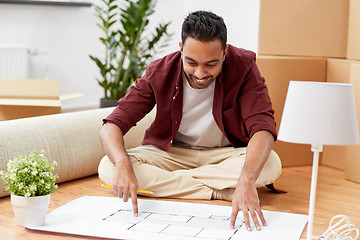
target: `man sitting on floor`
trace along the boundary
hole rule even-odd
[[[258,231],[260,228],[259,218],[263,225],[267,225],[259,204],[257,188],[271,183],[277,179],[281,172],[281,161],[272,148],[277,136],[271,103],[265,81],[258,70],[253,52],[227,45],[227,30],[223,19],[211,12],[197,11],[188,15],[182,24],[182,39],[179,50],[151,63],[142,78],[136,80],[134,85],[130,88],[126,96],[119,100],[117,107],[104,121],[100,134],[100,138],[106,153],[99,166],[99,176],[107,184],[112,184],[114,193],[125,201],[131,198],[135,216],[138,212],[137,193],[138,188],[152,191],[151,196],[194,199],[220,199],[232,201],[232,212],[230,226],[234,227],[237,214],[241,209],[248,230],[250,230],[250,215]],[[141,146],[125,151],[123,135],[148,113],[152,110],[155,105],[157,110],[155,120],[146,132]]]

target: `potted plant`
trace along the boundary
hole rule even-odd
[[[56,162],[50,163],[44,154],[44,151],[39,152],[35,149],[33,152],[27,155],[21,155],[14,159],[9,161],[7,165],[7,171],[1,171],[0,174],[6,185],[6,189],[11,193],[11,200],[15,217],[16,224],[20,226],[26,226],[31,227],[44,225],[50,200],[50,194],[54,192],[58,187],[55,183],[55,181],[58,176],[53,174],[52,171],[57,164]]]
[[[155,4],[155,0],[101,0],[102,5],[95,6],[96,11],[96,15],[99,19],[98,25],[104,34],[99,38],[104,46],[104,56],[100,58],[90,55],[90,57],[96,64],[99,69],[101,76],[97,81],[104,91],[104,97],[101,101],[100,107],[114,106],[120,98],[125,95],[129,87],[137,78],[141,77],[146,67],[158,51],[167,45],[167,43],[171,36],[167,31],[170,22],[158,25],[155,29],[154,33],[150,34],[146,29],[149,22],[149,16],[154,13]],[[110,106],[106,103],[110,101]]]

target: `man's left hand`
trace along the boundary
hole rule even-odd
[[[233,229],[235,226],[235,221],[239,211],[242,211],[246,227],[248,231],[251,231],[250,220],[249,213],[253,221],[257,230],[260,231],[261,229],[259,222],[259,218],[263,226],[266,226],[267,224],[260,207],[258,195],[254,182],[250,182],[242,181],[240,178],[238,183],[233,196],[232,205],[232,213],[230,219],[230,227]]]

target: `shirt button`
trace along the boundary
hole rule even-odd
[[[179,121],[175,121],[175,124],[179,123],[177,122]]]
[[[173,143],[173,140],[171,140],[170,143]]]
[[[173,99],[174,100],[177,98],[174,96]]]
[[[176,86],[176,89],[179,89],[179,86]]]

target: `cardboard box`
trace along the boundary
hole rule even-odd
[[[260,5],[260,15],[259,36],[258,53],[265,55],[313,56],[345,58],[347,49],[348,21],[349,19],[349,0],[261,0]]]
[[[47,80],[25,79],[23,80],[0,80],[0,120],[8,120],[27,117],[31,117],[51,114],[60,113],[61,111],[61,105],[58,82],[54,80]]]
[[[327,76],[326,81],[336,83],[351,83],[351,69],[353,63],[360,63],[359,61],[350,60],[344,59],[327,59]],[[346,163],[345,155],[347,146],[325,146],[322,154],[322,158],[320,164],[328,166],[342,170],[345,170],[345,161]],[[357,80],[360,81],[360,79]]]
[[[292,57],[266,56],[257,56],[257,64],[262,75],[265,79],[269,90],[269,94],[275,111],[275,120],[277,124],[277,131],[279,128],[289,83],[291,80],[298,81],[317,81],[324,82],[326,75],[326,58]],[[283,166],[291,166],[312,165],[313,154],[310,145],[295,144],[283,142],[279,140],[275,142],[274,149],[278,154],[282,162]]]
[[[349,22],[348,36],[347,57],[349,59],[353,59],[360,60],[360,7],[360,0],[350,0]]]
[[[351,67],[353,63],[360,63],[359,61],[346,59],[328,58],[327,61],[327,71],[326,82],[343,83],[350,83],[350,77]]]
[[[345,162],[345,178],[348,180],[354,181],[355,182],[360,183],[360,145],[358,144],[359,145],[348,146],[346,147],[345,156],[346,161]],[[355,99],[357,115],[358,125],[360,128],[360,63],[353,63],[351,66],[350,79],[350,83],[352,83],[353,84]]]

